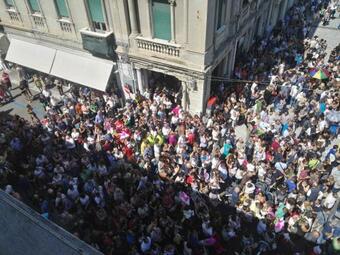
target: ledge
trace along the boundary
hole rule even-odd
[[[94,37],[106,38],[112,35],[113,33],[112,31],[102,32],[91,31],[89,28],[84,28],[79,30],[80,33],[83,34]]]

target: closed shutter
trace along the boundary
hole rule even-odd
[[[61,17],[69,17],[68,11],[67,8],[65,1],[66,0],[56,0],[56,4],[58,12],[58,15]]]
[[[153,0],[152,4],[153,26],[153,33],[155,38],[163,39],[169,41],[171,38],[171,21],[170,10],[170,6],[167,0]]]
[[[90,13],[92,21],[95,22],[105,23],[102,6],[101,0],[87,0]]]
[[[38,0],[29,0],[29,4],[32,12],[40,12],[39,3],[38,5]]]

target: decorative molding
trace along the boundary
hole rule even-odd
[[[176,0],[168,0],[168,2],[171,6],[175,6],[176,4]]]

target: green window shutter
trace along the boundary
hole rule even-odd
[[[167,0],[153,0],[152,4],[153,26],[153,33],[155,38],[163,39],[168,41],[171,40],[171,21],[170,10],[170,6]]]
[[[9,6],[14,6],[13,0],[5,0],[6,5]]]
[[[32,12],[40,12],[40,8],[38,2],[38,0],[29,0],[29,4]]]
[[[91,18],[93,22],[98,22],[105,23],[104,17],[103,13],[101,0],[87,0],[88,4],[89,11],[90,11]]]
[[[58,13],[59,16],[62,17],[69,17],[68,11],[67,8],[65,1],[66,0],[56,0],[56,5]]]

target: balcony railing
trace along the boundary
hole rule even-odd
[[[13,22],[21,22],[19,15],[19,13],[15,10],[17,9],[11,8],[7,9],[7,10],[10,17],[10,20]]]
[[[161,54],[163,54],[175,57],[179,57],[180,55],[180,46],[176,44],[165,42],[155,39],[148,39],[140,37],[136,37],[137,46],[140,50],[141,49]]]
[[[35,25],[36,28],[44,28],[45,24],[44,26],[44,18],[41,14],[35,13],[33,14],[32,15],[33,21]]]
[[[72,22],[68,19],[63,18],[56,20],[59,22],[61,30],[65,32],[71,33],[72,31]]]

